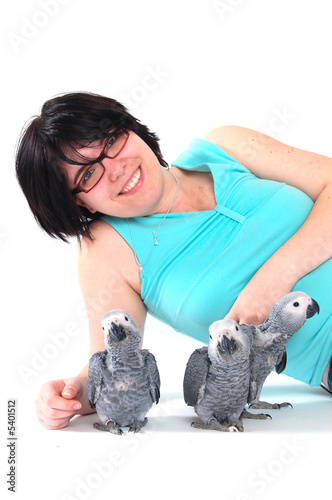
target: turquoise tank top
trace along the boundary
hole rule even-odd
[[[141,295],[148,312],[177,330],[207,344],[209,339],[208,328],[211,323],[225,316],[241,291],[264,262],[287,240],[293,235],[306,219],[313,205],[312,200],[300,190],[282,183],[257,178],[246,168],[213,143],[200,139],[194,139],[186,150],[171,164],[182,169],[212,172],[217,205],[213,210],[187,213],[169,213],[158,233],[158,241],[144,267]],[[332,258],[314,271],[298,281],[293,290],[300,290],[313,297],[320,304],[321,312],[306,322],[302,329],[287,343],[287,364],[285,373],[311,385],[318,385],[332,353]],[[150,216],[130,219],[131,233],[126,219],[104,216],[104,220],[114,227],[133,250],[133,240],[138,259],[143,264],[148,257],[153,241],[153,233],[166,214],[155,214]],[[317,245],[317,252],[322,250]]]

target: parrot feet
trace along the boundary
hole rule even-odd
[[[238,432],[239,430],[236,426],[230,425],[224,425],[220,423],[215,419],[210,419],[210,421],[206,424],[205,424],[201,422],[195,422],[195,421],[191,423],[191,426],[197,429],[214,430],[224,432]]]
[[[290,403],[286,402],[280,403],[281,404],[275,403],[272,404],[267,402],[261,401],[257,401],[248,406],[250,407],[248,408],[257,409],[280,409],[283,407],[289,407],[293,408],[293,407]]]
[[[229,427],[230,428],[228,429],[235,428],[235,431],[243,432],[244,430],[244,429],[242,421],[242,416],[241,414],[240,418],[232,418],[227,420],[226,422],[228,423]],[[231,429],[229,432],[233,432]]]
[[[110,420],[108,420],[105,424],[101,424],[97,422],[96,421],[93,425],[94,428],[102,431],[106,431],[117,435],[121,435],[124,433],[123,432],[119,425],[114,422]]]
[[[268,419],[268,418],[272,419],[271,415],[262,413],[256,414],[250,412],[245,409],[244,409],[240,416],[241,418],[254,419],[261,420]]]
[[[129,432],[134,432],[134,433],[138,432],[147,424],[148,420],[146,417],[145,417],[143,421],[135,421],[131,423],[129,428]]]
[[[103,424],[97,422],[93,424],[94,428],[102,431],[106,431],[117,435],[122,435],[123,431],[118,424],[111,420],[108,420]],[[130,424],[129,428],[129,432],[133,432],[135,433],[139,431],[143,427],[147,424],[148,419],[146,418],[145,417],[143,421],[135,421]]]

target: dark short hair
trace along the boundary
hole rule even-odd
[[[151,148],[162,166],[167,167],[160,150],[158,136],[129,113],[126,107],[114,99],[91,93],[76,92],[61,95],[48,100],[43,106],[40,115],[33,118],[20,137],[16,157],[16,172],[19,183],[28,202],[31,210],[40,226],[50,235],[65,241],[70,237],[75,236],[79,239],[84,235],[91,239],[90,223],[101,217],[100,213],[91,214],[87,209],[76,204],[75,199],[68,186],[61,166],[65,163],[80,165],[90,165],[92,161],[78,154],[77,149],[88,146],[91,142],[109,137],[110,131],[119,128],[134,132]],[[102,158],[98,157],[94,161],[98,161]]]

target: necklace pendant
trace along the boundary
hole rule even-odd
[[[173,200],[168,210],[157,227],[156,230],[152,231],[153,235],[153,242],[147,257],[143,264],[143,266],[137,256],[134,241],[133,234],[131,229],[130,222],[128,218],[126,219],[128,224],[130,234],[132,242],[132,248],[134,255],[135,261],[139,268],[139,273],[140,281],[142,284],[144,275],[143,267],[149,260],[153,250],[154,246],[158,246],[159,244],[157,240],[157,235],[160,228],[164,222],[171,210],[176,200],[179,190],[179,184],[178,180],[174,174],[169,170],[167,170],[172,176],[175,180],[177,186],[175,195]]]
[[[152,231],[154,236],[154,244],[155,246],[159,245],[158,241],[157,240],[157,235],[156,231]]]

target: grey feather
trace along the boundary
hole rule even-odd
[[[283,372],[285,370],[287,362],[287,356],[286,349],[279,357],[279,359],[277,359],[276,367],[276,372],[279,374]]]
[[[107,354],[107,350],[95,353],[90,359],[89,366],[89,374],[87,382],[87,388],[88,398],[91,408],[95,410],[96,401],[98,400],[103,382],[103,373],[105,369],[105,362]]]
[[[194,406],[200,399],[204,393],[207,376],[209,369],[210,363],[208,355],[208,347],[197,348],[191,355],[186,367],[183,385],[184,399],[187,405]]]
[[[145,366],[147,373],[147,379],[149,383],[150,394],[153,402],[158,404],[160,397],[160,377],[155,358],[153,354],[147,350],[143,349],[140,352],[144,360]]]
[[[102,321],[102,327],[104,331],[106,351],[95,353],[90,359],[87,385],[88,397],[91,407],[95,408],[102,423],[95,423],[94,427],[102,430],[106,430],[116,434],[122,434],[121,426],[128,426],[130,431],[138,432],[147,422],[146,414],[154,403],[158,403],[160,396],[160,377],[155,357],[147,349],[139,349],[139,344],[141,340],[141,334],[136,324],[129,314],[122,310],[113,310],[103,316]]]

